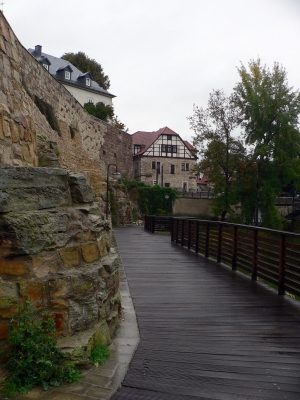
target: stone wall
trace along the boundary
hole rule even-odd
[[[26,300],[30,300],[37,309],[48,308],[51,312],[57,326],[60,346],[69,357],[85,361],[92,345],[100,343],[109,344],[119,316],[120,306],[118,267],[119,259],[116,252],[111,248],[110,227],[98,205],[94,200],[94,194],[85,176],[77,173],[68,173],[64,168],[0,167],[0,346],[4,343],[8,333],[8,320],[17,309],[18,305]]]
[[[53,78],[43,66],[36,61],[20,43],[2,13],[0,13],[0,165],[21,166],[40,166],[38,154],[39,149],[38,136],[42,137],[50,143],[56,144],[59,163],[61,167],[78,172],[82,172],[87,176],[96,195],[104,194],[106,186],[105,182],[106,168],[109,163],[117,163],[120,172],[125,176],[132,177],[131,137],[128,133],[121,131],[102,121],[89,115],[64,86]],[[59,126],[60,134],[51,128],[48,121],[36,105],[36,99],[40,99],[52,107]]]
[[[186,190],[196,190],[197,186],[196,181],[196,177],[195,172],[192,172],[192,170],[195,165],[195,159],[185,159],[173,157],[172,158],[160,157],[151,157],[149,156],[145,157],[141,156],[141,157],[135,159],[134,163],[135,173],[137,176],[141,176],[140,180],[152,186],[154,181],[156,180],[156,170],[152,168],[152,162],[155,161],[155,162],[159,161],[161,164],[160,174],[158,174],[158,184],[161,185],[162,171],[163,166],[163,187],[167,182],[171,188],[175,188],[179,190],[183,189],[184,182],[186,182]],[[182,170],[182,163],[186,164],[187,162],[189,165],[189,170]],[[171,174],[171,165],[174,165],[174,174]]]
[[[210,208],[211,201],[210,199],[184,198],[179,198],[177,199],[176,199],[174,204],[173,211],[174,214],[187,215],[204,215],[213,216],[213,214]]]

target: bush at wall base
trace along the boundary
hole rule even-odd
[[[54,336],[50,336],[56,331],[54,322],[48,312],[37,312],[28,301],[27,301],[11,319],[10,332],[8,336],[8,344],[2,354],[6,360],[5,368],[9,373],[5,391],[5,395],[11,397],[18,393],[26,393],[35,386],[41,385],[44,390],[47,390],[49,386],[58,386],[64,382],[71,382],[78,381],[80,375],[80,371],[72,365],[64,365],[60,349],[57,346],[57,342]]]

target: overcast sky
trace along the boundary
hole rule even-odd
[[[224,89],[228,95],[239,79],[236,68],[242,62],[245,66],[250,59],[260,57],[263,63],[271,67],[276,60],[287,69],[289,85],[300,89],[300,53],[299,49],[300,27],[300,0],[71,0],[4,0],[4,14],[18,38],[25,48],[32,48],[38,44],[42,46],[44,52],[59,57],[65,53],[82,51],[100,63],[111,82],[110,92],[117,96],[114,100],[115,112],[131,133],[141,130],[152,131],[167,126],[191,142],[193,133],[186,118],[193,114],[193,104],[206,107],[209,94],[213,89]]]

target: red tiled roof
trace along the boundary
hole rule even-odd
[[[153,132],[138,131],[133,134],[132,135],[132,141],[133,145],[141,145],[142,147],[140,152],[134,155],[140,155],[150,147],[160,135],[164,134],[169,135],[179,136],[178,134],[169,128],[167,127],[163,127],[165,128],[161,128],[157,131]],[[194,150],[194,147],[187,141],[183,141],[186,146],[187,146],[189,150]]]
[[[196,148],[191,144],[187,141],[183,141],[189,150],[196,150]]]
[[[197,184],[202,184],[206,185],[209,181],[209,179],[208,175],[204,174],[201,179],[199,178],[197,178]]]

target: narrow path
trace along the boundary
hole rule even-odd
[[[300,304],[288,298],[277,296],[273,290],[256,283],[225,267],[171,243],[169,235],[147,233],[140,227],[116,228],[115,234],[127,276],[140,330],[141,340],[123,384],[123,388],[114,396],[113,400],[134,399],[153,400],[197,400],[201,399],[238,400],[300,400]]]

